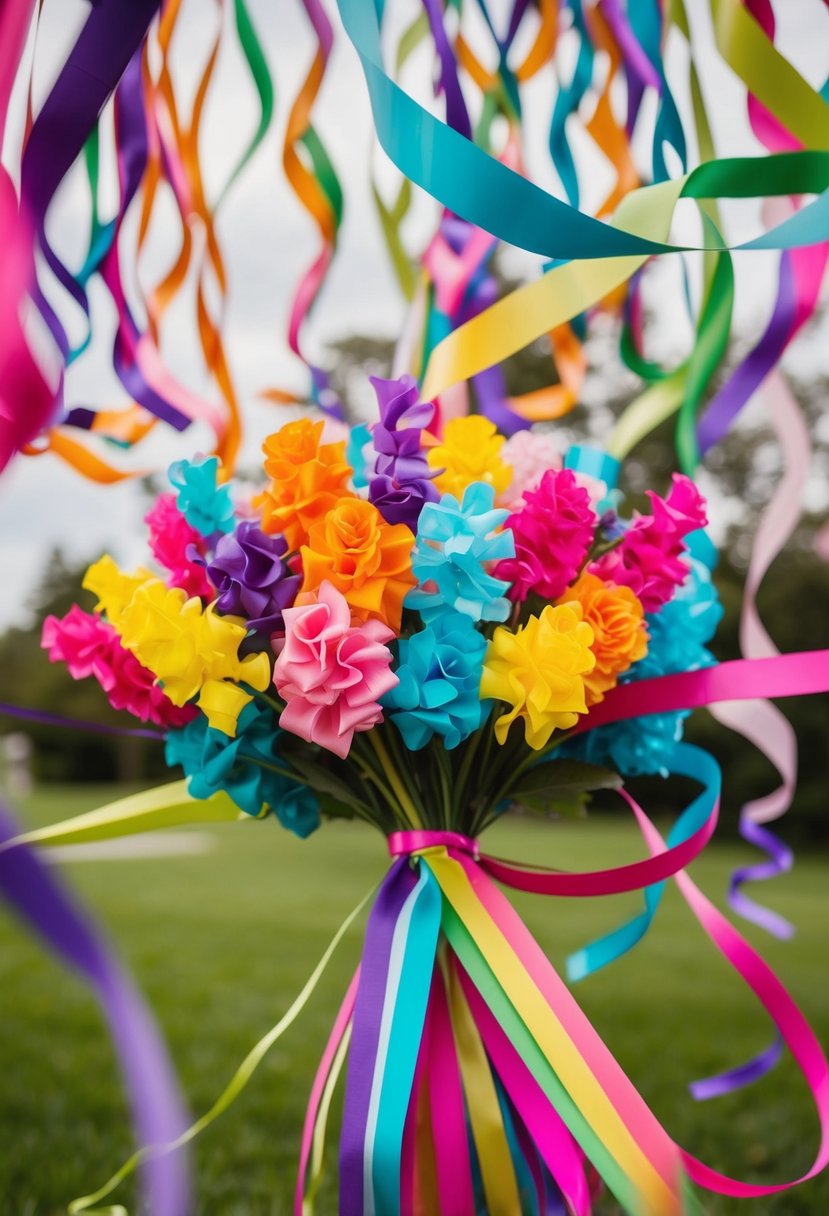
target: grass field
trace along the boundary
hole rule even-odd
[[[216,847],[205,855],[69,863],[65,875],[107,927],[160,1018],[194,1116],[208,1107],[246,1052],[289,1005],[343,917],[381,875],[386,864],[381,841],[359,825],[333,823],[303,844],[269,823],[250,822],[210,830]],[[802,1082],[789,1058],[754,1088],[704,1105],[694,1104],[685,1088],[687,1081],[739,1062],[769,1042],[769,1020],[709,944],[672,887],[648,939],[627,959],[578,986],[578,998],[610,1046],[678,1141],[711,1164],[760,1181],[783,1180],[803,1171],[816,1150],[816,1121]],[[49,1216],[65,1211],[66,1201],[99,1185],[131,1150],[130,1132],[112,1055],[96,1006],[80,983],[56,966],[5,912],[0,912],[0,1210],[4,1216]],[[361,930],[356,926],[345,940],[302,1018],[275,1047],[235,1107],[201,1137],[194,1154],[199,1216],[288,1216],[299,1134],[308,1089],[333,1013],[358,957]],[[802,854],[792,875],[774,883],[767,899],[799,928],[794,942],[780,944],[746,928],[806,1012],[824,1044],[829,1043],[829,860]],[[620,863],[641,854],[633,829],[621,814],[559,824],[514,819],[497,825],[487,839],[494,851],[577,870]],[[592,902],[516,897],[515,903],[554,962],[641,905],[633,896]],[[705,1200],[704,1210],[716,1213],[751,1211],[791,1215],[829,1212],[829,1177],[776,1199],[742,1203]],[[44,791],[19,810],[27,822],[46,822],[90,809],[114,795],[110,789],[76,789]],[[731,867],[749,856],[743,849],[719,844],[691,871],[705,891],[720,903]],[[335,1179],[330,1176],[317,1209],[322,1216],[336,1213]],[[122,1201],[131,1205],[135,1193],[127,1184]]]

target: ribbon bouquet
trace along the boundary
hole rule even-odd
[[[162,730],[169,764],[184,768],[189,795],[177,784],[28,835],[33,844],[118,834],[166,823],[269,816],[304,838],[330,816],[362,818],[384,833],[393,860],[369,914],[361,962],[346,993],[314,1082],[303,1132],[295,1212],[313,1211],[331,1096],[348,1056],[338,1180],[343,1215],[589,1212],[603,1183],[630,1213],[673,1213],[694,1206],[690,1182],[727,1194],[757,1196],[780,1188],[751,1186],[717,1174],[679,1149],[628,1080],[496,884],[547,895],[590,896],[645,889],[645,912],[571,961],[573,975],[584,974],[623,952],[643,934],[671,875],[717,947],[746,979],[770,1012],[814,1090],[825,1132],[829,1127],[829,1071],[822,1051],[795,1004],[759,957],[681,871],[708,841],[716,823],[720,774],[711,756],[681,742],[683,720],[692,707],[721,699],[818,691],[829,686],[826,653],[717,665],[706,647],[720,616],[704,502],[692,480],[676,474],[666,497],[651,493],[648,513],[622,516],[614,460],[590,448],[570,448],[562,462],[551,435],[526,430],[506,439],[485,416],[465,415],[440,423],[411,378],[373,381],[379,413],[369,428],[306,418],[288,423],[264,442],[266,487],[256,494],[222,481],[217,457],[178,462],[147,518],[151,553],[164,572],[123,572],[108,555],[89,568],[84,584],[98,603],[45,621],[42,645],[77,678],[97,678],[113,705]],[[512,803],[542,813],[566,810],[592,789],[621,787],[621,775],[669,770],[693,777],[704,788],[677,822],[667,843],[623,789],[652,856],[612,870],[576,874],[514,864],[486,855],[478,838]],[[71,1206],[85,1212],[124,1176],[124,1169],[101,1191]],[[827,1162],[826,1134],[811,1175]]]

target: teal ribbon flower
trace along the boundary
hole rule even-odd
[[[223,790],[244,813],[259,817],[265,808],[270,808],[284,827],[304,839],[320,825],[319,803],[315,794],[305,786],[263,765],[288,766],[277,750],[282,732],[275,726],[272,712],[251,702],[239,714],[236,738],[209,727],[203,713],[180,730],[170,731],[167,736],[165,757],[169,765],[180,765],[188,779],[188,790],[193,798],[206,799]]]
[[[207,457],[197,456],[192,461],[182,460],[174,462],[168,470],[168,477],[176,492],[177,506],[189,524],[203,536],[208,537],[218,533],[230,533],[234,526],[234,510],[228,485],[219,486],[217,479],[219,462],[216,456]]]
[[[416,752],[424,747],[435,734],[442,736],[446,749],[453,749],[482,725],[491,709],[491,701],[480,702],[479,695],[481,673],[487,642],[468,616],[451,610],[440,613],[420,632],[399,642],[399,661],[394,670],[400,682],[382,698],[381,702],[387,715],[400,732],[408,749]]]
[[[438,503],[427,503],[420,512],[416,543],[412,553],[412,570],[420,585],[407,594],[405,606],[420,612],[423,621],[428,624],[441,613],[450,609],[463,614],[473,621],[505,621],[512,607],[504,594],[509,589],[509,583],[490,574],[485,564],[514,556],[514,540],[511,530],[496,531],[505,521],[509,511],[494,508],[494,487],[477,481],[467,487],[461,504],[452,494],[444,494]]]

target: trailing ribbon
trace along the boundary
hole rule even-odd
[[[618,686],[607,694],[604,701],[592,709],[573,731],[574,735],[601,725],[635,716],[698,708],[722,701],[785,697],[829,692],[829,649],[762,658],[727,661],[702,670],[658,677]]]
[[[137,1139],[146,1145],[176,1140],[185,1125],[185,1115],[169,1059],[155,1023],[137,990],[87,913],[79,908],[63,887],[51,867],[45,866],[30,848],[23,845],[6,810],[0,809],[0,893],[65,965],[78,972],[94,992],[108,1022],[130,1100]],[[158,1216],[184,1216],[189,1209],[188,1172],[183,1154],[177,1152],[164,1155],[145,1154],[142,1189],[148,1209]]]
[[[722,779],[720,768],[716,761],[704,750],[687,744],[677,744],[670,762],[671,774],[687,776],[701,783],[704,789],[683,812],[671,830],[668,839],[668,853],[679,844],[690,839],[700,826],[715,818],[721,789]],[[665,887],[664,881],[644,888],[644,910],[617,929],[584,947],[567,959],[567,976],[572,983],[584,978],[619,958],[638,943],[647,932],[658,909]]]
[[[366,895],[341,924],[297,997],[280,1019],[250,1050],[222,1092],[206,1113],[175,1137],[154,1136],[146,1141],[146,1145],[133,1154],[105,1184],[93,1193],[76,1199],[69,1204],[67,1216],[78,1216],[82,1213],[95,1216],[94,1206],[109,1195],[144,1162],[164,1162],[175,1161],[178,1151],[196,1138],[232,1105],[245,1088],[270,1049],[294,1023],[313,994],[336,949],[373,894],[373,890]],[[152,1208],[153,1216],[166,1216],[167,1209]],[[126,1216],[126,1210],[121,1207],[112,1212],[112,1216]]]

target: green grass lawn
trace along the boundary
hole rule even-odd
[[[340,921],[382,874],[386,863],[382,842],[365,827],[346,823],[327,824],[311,841],[299,842],[268,821],[211,828],[216,848],[207,855],[67,864],[66,877],[104,922],[160,1018],[193,1115],[207,1109],[248,1049],[281,1015],[301,987]],[[789,1058],[756,1087],[711,1103],[696,1105],[685,1090],[687,1081],[739,1062],[768,1043],[771,1028],[762,1010],[713,949],[671,886],[650,937],[626,959],[577,987],[579,1001],[677,1141],[713,1165],[759,1181],[783,1180],[804,1171],[816,1148],[816,1121],[802,1082]],[[99,1185],[131,1150],[130,1130],[112,1055],[97,1007],[80,983],[53,963],[6,912],[0,912],[0,1210],[4,1216],[47,1216],[65,1211],[66,1201]],[[355,927],[345,940],[302,1018],[273,1049],[241,1099],[196,1143],[197,1216],[280,1216],[289,1213],[304,1103],[333,1015],[359,955],[361,927]],[[829,953],[826,949],[829,860],[802,854],[793,874],[774,883],[766,898],[799,928],[794,942],[778,944],[747,925],[746,934],[763,952],[804,1009],[824,1044],[829,1043]],[[644,850],[622,812],[561,824],[514,819],[497,825],[486,839],[493,851],[577,870],[631,861]],[[641,906],[636,896],[590,901],[515,897],[516,905],[554,962]],[[771,1201],[704,1201],[712,1214],[751,1210],[788,1215],[829,1212],[828,1177]],[[26,822],[46,822],[88,810],[113,796],[111,789],[50,789],[20,808]],[[720,903],[731,867],[750,855],[743,849],[719,844],[691,871],[705,891]],[[329,1177],[317,1209],[324,1216],[336,1212],[335,1177]],[[127,1184],[123,1201],[131,1205],[135,1191]]]

